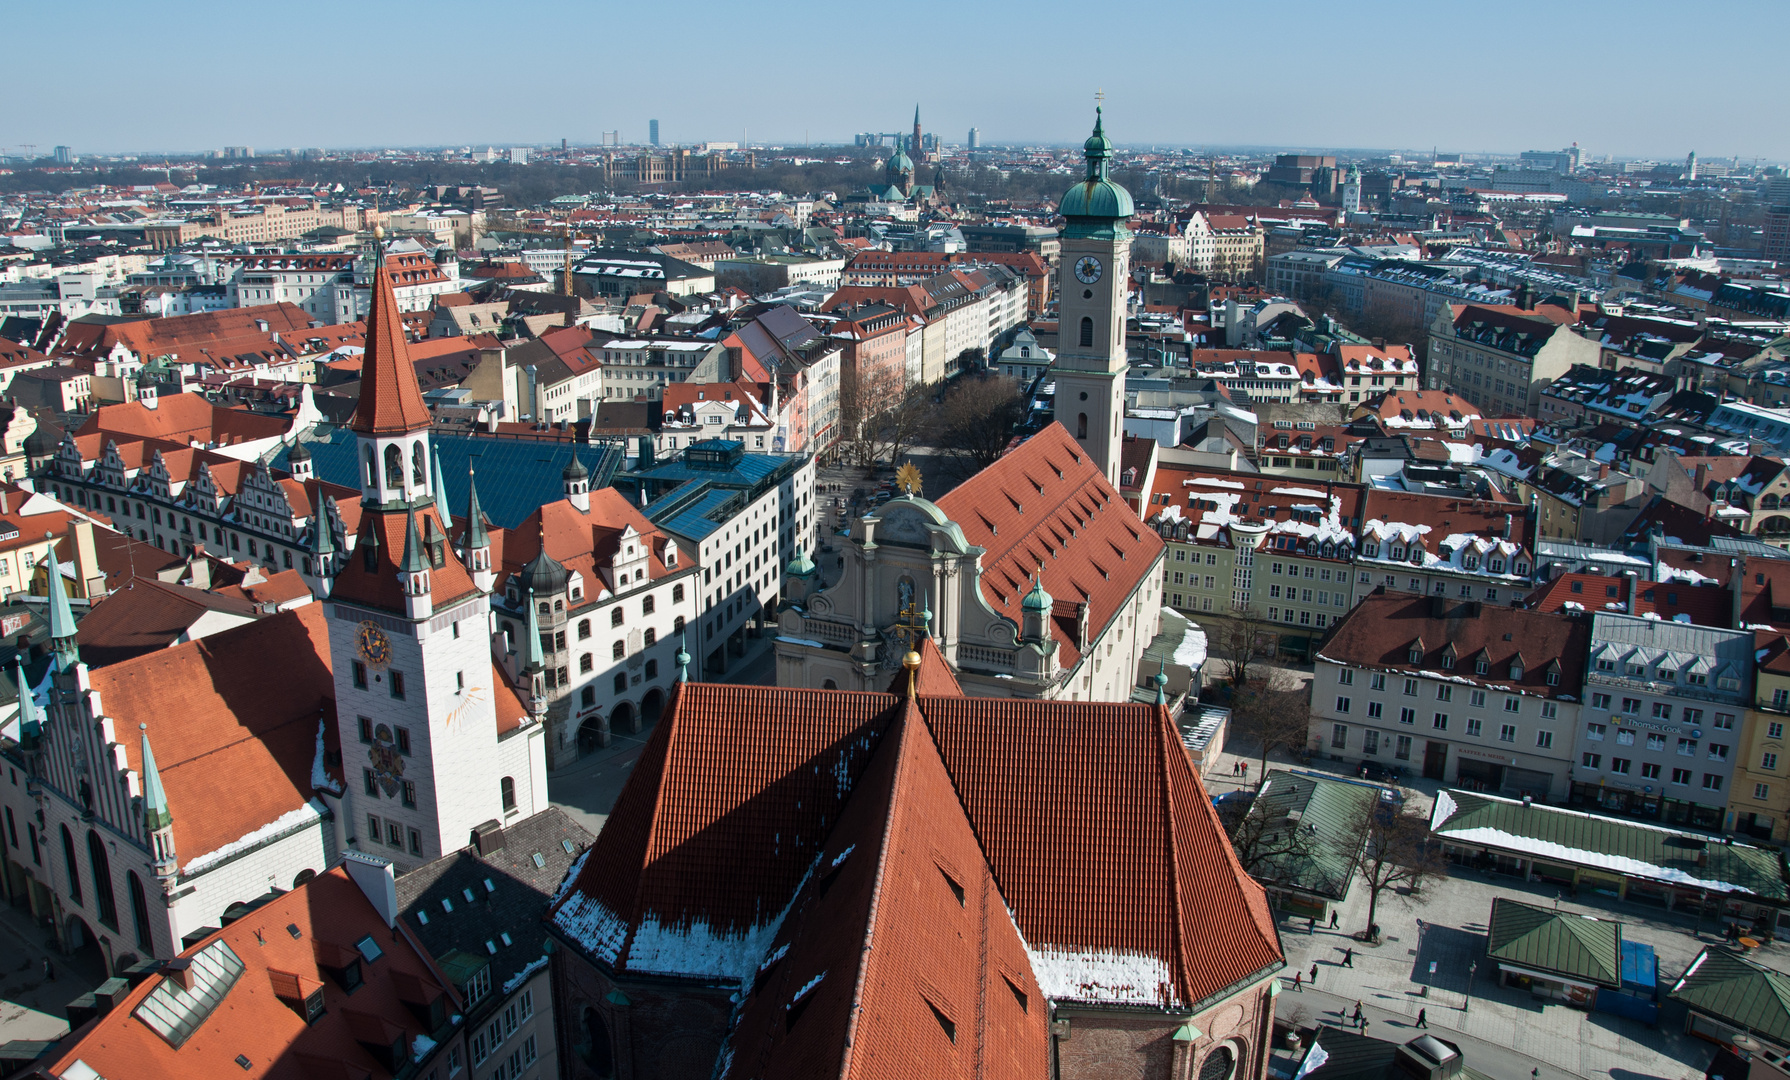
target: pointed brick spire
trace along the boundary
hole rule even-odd
[[[428,429],[433,422],[421,395],[419,383],[409,352],[389,270],[381,262],[373,277],[371,305],[368,317],[359,401],[347,426],[358,433],[390,435]]]

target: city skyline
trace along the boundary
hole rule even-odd
[[[659,120],[663,144],[738,141],[790,147],[848,144],[856,132],[904,130],[917,100],[926,130],[958,144],[977,126],[984,145],[1074,145],[1083,138],[1097,91],[1104,90],[1112,137],[1122,146],[1392,151],[1426,149],[1497,155],[1580,144],[1589,157],[1790,159],[1790,123],[1777,113],[1711,109],[1705,94],[1652,95],[1646,109],[1607,114],[1595,106],[1633,66],[1663,72],[1764,69],[1790,12],[1762,0],[1731,0],[1713,5],[1725,27],[1757,29],[1707,44],[1673,35],[1663,3],[1517,4],[1500,13],[1499,25],[1519,43],[1529,26],[1583,48],[1509,49],[1481,73],[1440,62],[1486,33],[1479,13],[1446,8],[1412,21],[1390,2],[1339,8],[1300,0],[1276,8],[1304,32],[1293,38],[1252,36],[1228,8],[1145,4],[1108,31],[1119,45],[1089,49],[1086,64],[1065,65],[1060,57],[1062,24],[1088,13],[1056,2],[913,9],[915,22],[953,28],[943,45],[918,50],[841,37],[837,23],[738,18],[737,9],[699,2],[682,13],[690,23],[726,25],[729,48],[754,64],[723,65],[712,79],[664,79],[663,24],[648,12],[545,0],[506,10],[527,27],[588,26],[608,47],[568,49],[559,67],[539,63],[544,45],[516,36],[459,66],[405,40],[414,24],[403,12],[324,1],[309,19],[278,22],[279,46],[308,88],[305,109],[271,111],[238,73],[229,77],[244,92],[222,94],[204,110],[120,111],[115,104],[202,62],[267,52],[274,24],[207,1],[185,5],[188,16],[172,24],[154,9],[114,6],[107,18],[75,23],[58,6],[19,8],[9,15],[21,41],[81,40],[93,53],[146,54],[154,63],[96,66],[71,84],[55,48],[19,57],[10,122],[0,129],[0,153],[67,145],[81,155],[182,153],[240,144],[270,149],[599,144],[603,132],[619,130],[626,144],[648,144],[648,120]],[[460,94],[458,86],[503,71],[521,56],[538,99],[519,111],[515,95]],[[1187,43],[1160,47],[1161,63],[1141,62],[1134,28],[1166,25],[1186,27]],[[488,20],[488,10],[453,0],[430,9],[435,24]],[[853,48],[901,68],[898,79],[859,79]],[[1040,80],[1013,78],[1014,56],[1035,57],[1061,72]],[[1620,55],[1625,68],[1606,71],[1594,58]]]

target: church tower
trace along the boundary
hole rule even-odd
[[[1351,165],[1347,174],[1342,191],[1342,207],[1345,213],[1352,214],[1361,212],[1361,194],[1362,186],[1361,175],[1358,167]]]
[[[1112,151],[1098,110],[1094,132],[1084,145],[1087,175],[1061,198],[1058,211],[1065,217],[1059,266],[1059,344],[1053,368],[1056,417],[1089,454],[1115,488],[1120,485],[1119,468],[1125,403],[1126,327],[1131,235],[1126,223],[1135,210],[1127,189],[1106,177]]]
[[[488,576],[477,571],[477,560],[456,558],[448,543],[451,522],[430,437],[433,421],[421,393],[378,239],[359,403],[347,426],[358,438],[362,517],[352,553],[340,558],[326,607],[345,777],[345,834],[354,849],[391,860],[401,873],[468,844],[475,826],[544,805],[544,744],[526,716],[498,715],[497,703],[516,701],[492,663]]]
[[[921,123],[918,103],[916,104],[911,141],[909,148],[910,155],[916,163],[925,160]]]

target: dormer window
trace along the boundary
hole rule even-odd
[[[1392,545],[1388,554],[1393,561],[1402,561],[1405,557],[1406,551],[1402,545]]]
[[[1408,662],[1412,665],[1421,665],[1423,659],[1424,653],[1420,642],[1414,644],[1409,648],[1408,655]]]
[[[1522,661],[1519,658],[1511,663],[1509,671],[1509,677],[1513,680],[1523,680],[1525,671]]]
[[[1526,576],[1529,571],[1529,567],[1527,563],[1519,561],[1512,564],[1512,572],[1519,576]]]
[[[1368,541],[1363,544],[1362,552],[1364,557],[1371,558],[1377,558],[1379,554],[1379,545],[1373,541]]]
[[[1483,655],[1475,661],[1475,673],[1482,676],[1489,674],[1489,662]]]
[[[1463,558],[1463,565],[1466,570],[1477,570],[1479,560],[1477,556],[1469,554]]]
[[[1500,574],[1504,572],[1504,561],[1500,558],[1493,558],[1488,560],[1488,569],[1491,573]]]

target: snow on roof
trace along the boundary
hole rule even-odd
[[[1027,950],[1041,989],[1049,999],[1108,1004],[1142,1005],[1169,1008],[1177,1006],[1173,977],[1167,965],[1155,956],[1112,950],[1084,950],[1069,947],[1027,943]]]

